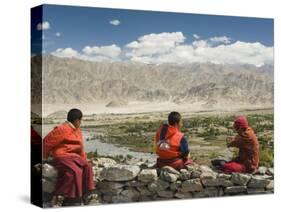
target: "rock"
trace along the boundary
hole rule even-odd
[[[169,199],[173,198],[174,194],[174,192],[169,190],[165,190],[161,191],[157,191],[158,196],[160,197],[169,198]]]
[[[253,176],[249,182],[248,185],[249,188],[265,188],[270,182],[269,178],[268,180],[267,177],[268,176],[263,176],[255,175],[257,176]]]
[[[244,193],[247,189],[247,187],[245,186],[230,186],[232,187],[227,187],[224,189],[224,193],[227,194],[233,194]]]
[[[198,164],[192,163],[194,164],[191,164],[187,166],[187,170],[191,172],[193,171],[200,170],[200,166]]]
[[[191,197],[193,197],[191,192],[183,192],[179,191],[180,192],[176,192],[174,195],[174,197],[181,199],[193,198]]]
[[[140,187],[136,187],[136,188],[140,193],[141,196],[151,196],[155,193],[150,191],[149,191],[147,187],[146,186],[142,186]]]
[[[201,172],[200,177],[201,181],[203,179],[215,179],[216,177],[216,173],[212,172]]]
[[[42,182],[42,186],[43,192],[50,193],[52,193],[55,189],[56,183],[50,180],[44,179],[43,177]]]
[[[193,172],[192,170],[191,177],[193,179],[200,178],[201,172],[200,170],[194,170]]]
[[[265,193],[265,189],[263,188],[248,188],[247,191],[248,194],[260,194]]]
[[[159,178],[165,181],[169,182],[173,182],[177,181],[177,180],[179,176],[180,175],[178,175],[171,173],[168,172],[164,170],[161,170]]]
[[[177,189],[181,186],[182,182],[181,181],[177,181],[170,184],[170,189],[173,191],[179,190]]]
[[[203,179],[212,179],[216,178],[217,173],[214,172],[210,167],[203,165],[202,164],[199,168],[201,173],[200,176],[201,181]]]
[[[196,191],[193,195],[194,198],[209,197],[215,197],[219,196],[218,189],[215,187],[209,187],[204,189],[201,191],[197,192]]]
[[[244,186],[242,185],[247,185],[247,184],[251,178],[251,176],[247,174],[237,173],[233,173],[235,174],[232,174],[231,180],[233,184],[239,185]]]
[[[212,172],[210,173],[215,172],[208,166],[204,165],[200,165],[199,168],[202,173],[205,172]]]
[[[232,176],[233,175],[228,174],[220,173],[217,175],[217,178],[221,179],[230,180]]]
[[[56,178],[58,174],[57,170],[51,165],[46,163],[44,165],[43,163],[42,175],[43,177],[50,178]]]
[[[216,178],[214,179],[203,179],[201,180],[203,185],[207,187],[211,187],[218,186],[228,187],[233,185],[232,181],[228,180],[229,179],[220,178]]]
[[[219,189],[218,187],[218,195],[219,197],[224,196],[224,190],[221,186]]]
[[[163,190],[167,189],[170,185],[169,183],[160,179],[156,180],[156,181],[149,184],[148,187],[149,191],[154,192],[161,190]]]
[[[266,190],[274,190],[274,180],[270,180],[270,183],[266,186]]]
[[[181,169],[180,171],[179,180],[183,180],[181,181],[187,180],[191,178],[191,172],[185,169]]]
[[[113,203],[130,202],[135,202],[139,200],[140,194],[135,188],[129,188],[125,190],[124,190],[120,193],[121,194],[117,196],[113,196],[112,201]]]
[[[93,167],[92,170],[93,168],[94,180],[95,182],[100,181],[102,181],[104,179],[101,173],[102,173],[103,168],[97,167]]]
[[[200,191],[203,190],[203,189],[200,179],[190,179],[192,180],[187,180],[183,182],[181,187],[180,190],[182,192]]]
[[[267,170],[267,167],[262,166],[258,168],[257,173],[257,174],[261,174],[262,175],[266,174]]]
[[[110,194],[104,194],[102,197],[103,202],[108,203],[112,203],[113,201],[112,200],[113,196]]]
[[[267,170],[267,174],[273,176],[274,176],[274,169],[272,168],[268,168]]]
[[[112,181],[127,181],[132,180],[139,174],[140,170],[141,169],[137,166],[131,165],[115,165],[117,166],[112,166],[106,167],[103,169],[101,173],[105,180]]]
[[[100,167],[105,167],[112,166],[116,165],[116,161],[110,158],[100,157],[102,158],[96,158],[92,160],[93,164],[93,166]]]
[[[141,171],[138,176],[138,180],[142,181],[143,182],[151,182],[157,180],[157,178],[158,178],[156,169],[145,169]]]
[[[116,195],[120,193],[123,189],[123,188],[125,185],[121,183],[115,182],[102,181],[98,183],[97,182],[97,187],[100,191],[101,193],[105,194]]]
[[[161,168],[161,171],[166,171],[166,172],[174,174],[179,176],[180,174],[180,172],[173,168],[169,166],[165,166]]]
[[[146,182],[142,182],[137,180],[133,180],[131,181],[127,181],[125,184],[125,186],[134,187],[140,187],[145,186],[148,184]]]

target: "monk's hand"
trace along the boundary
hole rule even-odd
[[[226,139],[226,143],[227,147],[229,147],[231,142],[233,141],[233,137],[227,137]]]

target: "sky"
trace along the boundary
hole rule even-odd
[[[39,14],[34,13],[31,21],[32,41],[32,53],[36,54],[41,51],[45,54],[52,54],[61,57],[73,57],[88,60],[108,60],[112,61],[129,60],[146,63],[153,63],[157,64],[166,63],[176,63],[209,62],[222,64],[227,63],[245,63],[259,66],[273,61],[273,19],[206,15],[165,12],[145,11],[82,7],[48,5],[44,5],[43,10],[43,19],[39,17]],[[43,49],[40,48],[40,42],[43,42]]]

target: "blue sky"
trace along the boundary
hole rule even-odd
[[[81,52],[85,46],[96,47],[115,45],[122,50],[129,43],[136,41],[144,35],[179,32],[184,36],[184,41],[180,41],[174,45],[190,45],[197,40],[207,40],[213,37],[224,37],[228,38],[230,42],[226,42],[222,44],[230,44],[239,41],[246,43],[258,43],[265,47],[273,47],[273,19],[222,16],[218,16],[178,13],[128,10],[99,8],[44,5],[43,20],[34,18],[32,21],[32,31],[34,36],[37,32],[38,26],[42,21],[49,24],[42,31],[44,35],[44,52],[49,53],[53,52],[60,48],[70,48],[76,51]],[[115,20],[115,26],[109,22]],[[148,56],[139,54],[133,56]],[[38,41],[35,35],[34,42]],[[36,52],[36,48],[32,49]]]

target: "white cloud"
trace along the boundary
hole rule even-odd
[[[59,57],[70,57],[70,58],[74,57],[78,58],[80,56],[79,52],[71,48],[67,48],[63,49],[64,48],[60,48],[55,51],[50,54],[52,54]]]
[[[89,56],[102,56],[107,57],[113,59],[118,58],[121,52],[121,48],[114,44],[111,45],[105,46],[91,46],[93,47],[88,46],[84,47],[82,51],[85,54]]]
[[[189,44],[184,42],[186,38],[181,32],[165,32],[157,34],[150,34],[139,37],[138,39],[129,43],[122,49],[114,44],[106,46],[86,46],[82,49],[81,53],[71,48],[62,49],[58,49],[51,54],[62,57],[73,57],[85,60],[101,61],[104,60],[114,61],[123,59],[146,63],[156,64],[167,63],[175,63],[179,64],[186,63],[204,63],[209,62],[219,64],[251,64],[256,66],[260,66],[266,63],[273,63],[273,47],[266,46],[258,42],[252,43],[240,41],[231,42],[231,39],[225,36],[218,37],[214,37],[204,40],[196,40]]]
[[[37,30],[41,31],[39,30],[45,30],[50,29],[50,23],[47,21],[46,21],[42,23],[38,23],[37,26]]]
[[[109,23],[112,25],[117,26],[121,24],[121,22],[119,20],[115,19],[116,20],[111,20]]]
[[[225,44],[229,44],[231,42],[231,38],[230,38],[226,36],[217,36],[209,38],[209,42],[213,44],[218,44],[222,43]]]
[[[228,64],[245,63],[260,66],[268,62],[273,62],[273,47],[267,47],[258,42],[254,43],[250,43],[238,41],[231,43],[232,39],[226,36],[214,37],[204,40],[196,40],[189,44],[184,43],[185,38],[181,32],[174,33],[169,33],[151,34],[140,37],[137,41],[134,41],[127,44],[126,55],[130,60],[147,63],[161,64],[162,63],[195,63],[193,62],[203,63],[208,62],[220,64]]]
[[[138,38],[137,41],[133,41],[129,43],[126,45],[127,51],[126,56],[131,57],[142,57],[151,56],[157,54],[162,54],[167,52],[178,45],[182,43],[183,43],[186,38],[182,33],[183,32],[162,32],[164,33],[154,34],[154,33],[146,35],[143,36]]]
[[[196,34],[193,34],[193,37],[196,39],[200,39],[200,36]]]
[[[192,44],[194,47],[199,48],[205,48],[209,46],[210,46],[208,42],[209,41],[203,40],[195,40],[197,41],[193,41]]]
[[[76,50],[69,47],[70,48],[60,48],[51,53],[52,55],[60,57],[75,58],[83,60],[98,61],[105,61],[103,60],[110,61],[115,61],[120,60],[119,57],[121,50],[119,47],[114,44],[112,45],[107,46],[103,46],[97,47],[99,46],[92,46],[94,47],[87,46],[83,48],[82,52],[80,52]]]
[[[60,37],[61,35],[61,33],[60,32],[56,32],[55,35],[55,36]]]

